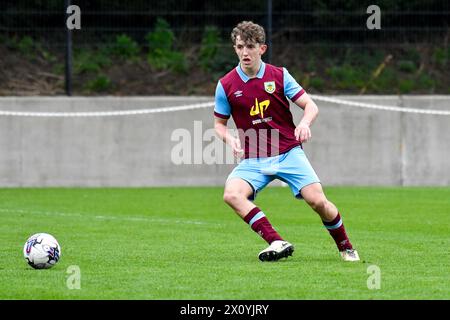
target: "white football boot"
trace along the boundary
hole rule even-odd
[[[278,240],[274,240],[270,245],[270,246],[259,253],[259,259],[262,261],[276,261],[282,258],[287,258],[288,256],[292,256],[292,254],[294,250],[294,246],[288,242],[286,241]]]
[[[360,259],[358,253],[355,249],[347,249],[343,251],[340,251],[339,253],[341,257],[344,261],[360,261]]]

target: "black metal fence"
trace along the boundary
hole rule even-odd
[[[288,43],[294,46],[308,44],[326,46],[384,44],[441,42],[449,36],[450,2],[446,0],[434,1],[407,1],[391,0],[377,1],[381,12],[381,30],[368,30],[366,22],[370,15],[366,10],[375,1],[331,1],[327,4],[323,1],[284,1],[280,0],[238,1],[193,1],[189,0],[175,1],[170,0],[162,1],[101,1],[73,0],[72,4],[78,5],[81,10],[81,29],[73,32],[75,46],[92,46],[110,40],[119,34],[127,34],[145,46],[145,35],[153,29],[157,18],[163,18],[168,21],[180,44],[199,43],[206,26],[214,26],[219,29],[224,40],[228,39],[230,31],[241,20],[251,20],[267,27],[270,23],[274,43]],[[22,36],[27,35],[39,40],[45,45],[55,47],[65,47],[65,0],[31,1],[2,1],[0,16],[0,34],[12,36]]]
[[[152,49],[147,37],[153,31],[158,20],[162,18],[167,22],[175,37],[174,45],[178,51],[197,50],[205,36],[205,30],[212,27],[219,33],[219,40],[215,47],[226,47],[231,54],[230,32],[237,23],[244,20],[250,20],[265,26],[269,43],[269,50],[265,57],[266,61],[281,64],[291,48],[296,54],[291,56],[291,64],[301,68],[295,62],[304,58],[305,63],[315,65],[302,67],[306,70],[321,70],[320,54],[325,51],[327,56],[347,56],[356,52],[365,59],[379,48],[394,47],[400,50],[409,47],[429,48],[438,45],[438,50],[426,50],[423,55],[435,55],[440,67],[430,70],[422,82],[433,91],[443,82],[433,78],[443,66],[447,66],[450,31],[450,0],[381,0],[375,1],[357,0],[335,1],[305,0],[292,1],[280,0],[231,0],[227,1],[157,0],[2,0],[0,4],[0,45],[11,43],[15,46],[22,46],[21,53],[26,52],[37,44],[43,48],[50,48],[52,53],[58,52],[58,63],[62,62],[61,54],[66,52],[65,65],[65,85],[67,94],[71,94],[72,49],[104,47],[117,41],[117,36],[125,35],[147,51]],[[80,7],[80,29],[69,31],[66,25],[68,3]],[[373,4],[379,8],[379,28],[371,29],[367,24],[375,12],[367,9]],[[15,89],[14,81],[4,80],[14,78],[14,70],[0,77],[0,94],[2,86]],[[225,72],[231,63],[225,55],[222,60],[214,63],[218,66],[214,72]],[[52,69],[50,76],[60,79],[59,65],[55,62],[46,64]],[[400,67],[413,70],[414,65],[407,58]],[[383,52],[378,64],[391,57],[389,52]],[[78,71],[73,82],[80,84],[85,79],[76,79],[84,72]],[[338,72],[329,66],[337,62],[333,61],[328,64],[328,75]],[[417,80],[410,80],[405,92]],[[7,66],[12,63],[0,61],[0,66]],[[422,74],[422,63],[412,62],[420,65],[418,74]],[[273,62],[271,49],[275,50]],[[445,91],[445,83],[440,90]],[[320,84],[316,78],[316,87]],[[304,54],[309,52],[309,58]]]

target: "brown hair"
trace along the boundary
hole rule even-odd
[[[237,36],[240,36],[240,39],[246,43],[252,43],[265,44],[265,32],[263,27],[251,21],[242,21],[232,30],[231,35],[232,44],[236,44],[236,40]]]

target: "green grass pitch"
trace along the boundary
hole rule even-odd
[[[340,260],[334,243],[318,217],[305,203],[294,199],[288,188],[270,187],[261,192],[256,202],[282,236],[296,246],[293,257],[275,262],[261,263],[256,256],[267,244],[222,202],[222,188],[149,188],[73,189],[69,188],[33,189],[0,189],[0,237],[2,246],[0,252],[0,299],[207,299],[450,299],[449,249],[450,245],[450,188],[426,188],[330,187],[325,190],[328,197],[340,209],[348,233],[362,260],[360,263],[346,263]],[[38,232],[52,233],[62,246],[62,257],[56,266],[47,270],[34,270],[26,264],[22,254],[22,248],[28,236]],[[68,266],[77,265],[81,270],[80,289],[67,289]],[[380,289],[369,289],[367,284],[372,264],[380,269]]]

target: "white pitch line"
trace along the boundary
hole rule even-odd
[[[100,220],[109,220],[141,222],[173,224],[173,223],[182,224],[207,225],[221,226],[221,224],[190,220],[170,219],[157,218],[153,218],[134,216],[126,216],[120,217],[111,215],[96,215],[92,216],[87,213],[82,214],[80,213],[56,212],[17,209],[12,209],[0,208],[0,212],[20,213],[27,214],[32,214],[54,216],[69,217],[73,217],[94,218]]]

